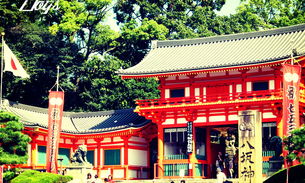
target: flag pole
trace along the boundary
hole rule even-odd
[[[1,50],[2,48],[1,53],[1,77],[0,81],[1,79],[0,84],[0,106],[1,108],[3,103],[2,102],[3,95],[2,97],[3,90],[2,92],[3,88],[3,67],[4,51],[4,37],[5,33],[3,32],[1,33],[2,41],[2,45]]]
[[[56,91],[60,90],[59,89],[59,68],[61,67],[57,66],[57,73],[56,86]]]

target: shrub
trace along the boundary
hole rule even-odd
[[[28,170],[22,173],[11,181],[11,183],[65,183],[73,179],[71,176],[66,176],[55,174],[50,173],[40,172],[33,170]]]
[[[305,166],[302,164],[294,166],[293,166],[289,168],[289,183],[304,183],[305,181],[305,174],[302,172],[305,172]],[[286,179],[287,169],[283,169],[281,170],[280,170],[264,181],[264,183],[286,183]]]

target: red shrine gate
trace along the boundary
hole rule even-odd
[[[236,143],[238,142],[237,132],[238,112],[245,110],[257,110],[262,113],[263,166],[263,174],[270,172],[269,163],[269,158],[275,154],[270,148],[270,140],[274,135],[282,136],[282,103],[283,99],[282,82],[282,63],[289,61],[292,49],[284,46],[290,39],[297,37],[294,49],[299,50],[303,49],[302,43],[305,39],[305,24],[272,30],[250,33],[189,40],[156,41],[152,43],[152,49],[139,64],[127,69],[119,71],[123,78],[143,78],[154,77],[159,81],[160,99],[137,100],[137,107],[134,111],[158,125],[158,161],[155,165],[155,178],[176,178],[181,176],[188,177],[212,177],[215,173],[215,163],[219,152],[226,153],[226,136],[234,136]],[[301,83],[300,110],[300,116],[305,110],[304,75],[302,75]],[[295,62],[304,66],[304,54],[300,52],[295,56]],[[190,153],[186,153],[190,145],[192,150]],[[188,124],[192,124],[191,131]],[[193,133],[190,138],[189,132]]]

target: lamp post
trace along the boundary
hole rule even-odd
[[[59,162],[60,160],[60,174],[62,174],[62,164],[63,158],[60,156],[58,159]]]

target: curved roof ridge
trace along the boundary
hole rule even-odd
[[[289,59],[293,50],[295,50],[295,57],[301,56],[305,55],[305,24],[301,24],[292,26],[268,30],[219,36],[191,39],[160,41],[154,41],[152,44],[152,48],[144,58],[138,64],[126,69],[116,72],[124,78],[134,78],[157,77],[163,75],[173,75],[197,72],[216,70],[220,71],[227,68],[233,68],[257,66],[264,64],[278,64],[286,59]]]
[[[124,109],[120,110],[115,110],[92,112],[82,112],[78,113],[70,112],[64,112],[64,117],[62,123],[62,132],[77,134],[86,134],[101,133],[121,130],[133,128],[138,128],[145,125],[149,123],[150,121],[141,116],[140,116],[131,109]],[[12,113],[20,117],[21,121],[27,126],[36,126],[47,129],[48,127],[48,116],[47,109],[23,104],[6,100],[5,99],[3,109]]]
[[[3,102],[4,105],[8,105],[13,107],[25,110],[39,113],[48,113],[48,110],[49,109],[40,107],[28,105],[26,104],[22,104],[18,102],[8,101],[10,100],[5,99]]]
[[[113,115],[120,114],[124,114],[124,113],[133,111],[133,109],[121,109],[119,110],[113,110],[103,111],[87,112],[69,112],[70,114],[68,115],[72,118],[81,118],[85,117],[102,116]]]
[[[78,118],[86,117],[101,116],[111,115],[120,114],[133,111],[133,109],[121,109],[119,110],[112,110],[104,111],[86,112],[76,112],[64,111],[63,114],[65,117]],[[48,112],[48,108],[44,108],[30,105],[24,104],[17,102],[10,101],[6,99],[4,101],[5,106],[6,105],[25,110],[34,112],[47,114]]]
[[[189,39],[169,40],[163,40],[157,41],[157,48],[164,47],[185,46],[189,45],[204,44],[219,42],[230,41],[247,39],[261,37],[268,36],[277,35],[295,32],[304,30],[305,28],[305,24],[298,24],[300,25],[296,25],[279,28],[274,28],[266,30],[262,30],[253,32],[246,32],[233,34],[219,35],[212,36],[208,37],[204,37]]]

